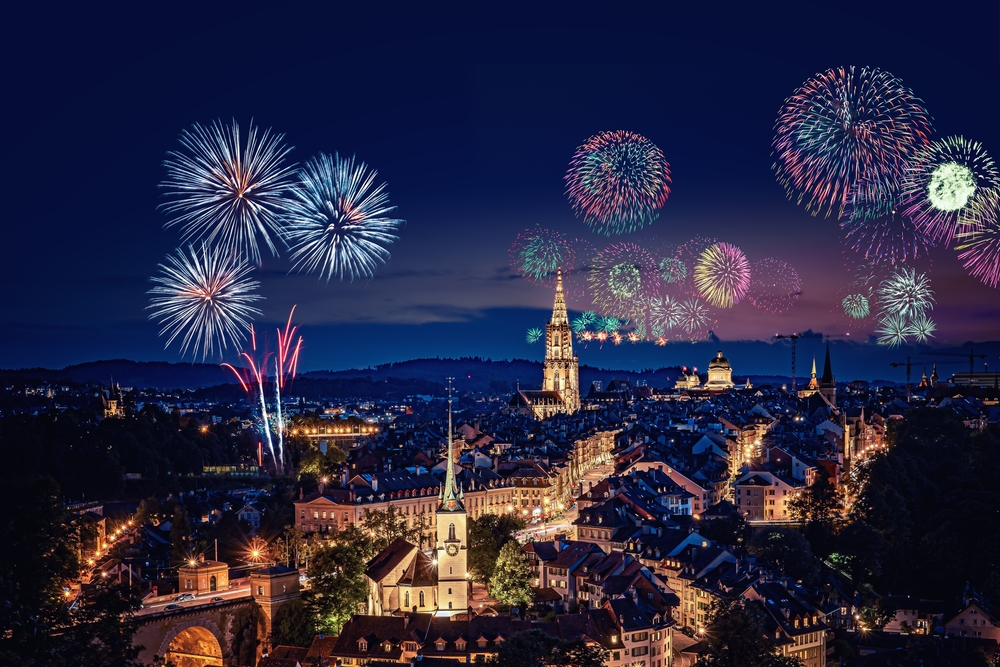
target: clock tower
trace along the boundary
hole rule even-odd
[[[438,615],[448,616],[468,611],[467,527],[467,514],[463,504],[464,493],[457,481],[453,451],[451,378],[449,378],[448,396],[449,414],[447,464],[446,480],[440,491],[438,506],[436,511],[437,543],[435,553],[438,577]]]

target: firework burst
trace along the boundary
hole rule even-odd
[[[897,347],[906,343],[908,337],[911,333],[910,327],[906,317],[895,313],[891,313],[881,318],[875,331],[878,338],[878,343],[890,347]]]
[[[269,129],[262,132],[251,123],[245,141],[235,120],[230,127],[216,120],[208,127],[197,124],[182,132],[179,140],[184,150],[169,152],[163,163],[167,175],[160,185],[168,201],[160,206],[172,218],[165,227],[181,226],[183,241],[204,240],[223,254],[236,253],[255,263],[261,262],[257,236],[273,254],[278,255],[273,239],[282,237],[284,216],[294,204],[290,196],[295,189],[294,164],[285,164],[285,159],[292,148],[283,144],[283,134],[272,134]]]
[[[787,311],[794,303],[801,293],[802,284],[797,271],[786,262],[773,258],[765,258],[754,263],[751,268],[751,279],[748,299],[753,306],[757,308],[773,314],[777,314]]]
[[[929,338],[933,337],[933,333],[936,329],[936,324],[924,313],[920,313],[912,318],[908,326],[908,335],[912,335],[918,343],[927,343]]]
[[[185,356],[190,348],[195,358],[200,352],[202,361],[242,341],[253,317],[261,315],[261,311],[251,304],[264,298],[254,293],[260,282],[248,278],[254,267],[234,254],[221,255],[203,241],[200,254],[189,244],[187,254],[180,247],[174,255],[167,255],[167,264],[159,264],[160,273],[149,280],[156,285],[146,293],[151,294],[149,319],[158,320],[161,326],[160,335],[167,335],[166,348],[180,336],[181,355]]]
[[[861,176],[868,175],[886,183],[897,180],[908,160],[919,146],[925,145],[932,130],[930,119],[920,100],[893,75],[881,70],[849,66],[827,70],[808,80],[787,99],[776,120],[773,147],[776,160],[773,168],[789,199],[795,199],[812,214],[839,215],[848,197],[850,189]]]
[[[977,194],[960,220],[956,235],[958,255],[968,273],[978,278],[988,286],[995,288],[1000,284],[1000,188],[983,189]]]
[[[935,302],[934,291],[930,289],[930,282],[926,275],[922,273],[918,274],[914,269],[903,267],[893,272],[888,278],[880,283],[878,290],[878,300],[880,313],[883,317],[892,314],[900,316],[905,320],[911,319],[927,310],[933,309]]]
[[[979,143],[952,136],[933,143],[919,151],[905,173],[902,185],[902,198],[905,214],[912,216],[915,225],[934,242],[940,244],[948,244],[954,237],[959,216],[978,189],[996,187],[1000,182],[995,164]]]
[[[751,269],[744,252],[734,245],[722,242],[711,246],[703,252],[694,270],[694,280],[700,295],[713,305],[722,308],[729,308],[736,304],[746,296],[750,287]]]
[[[899,186],[894,182],[887,184],[872,178],[864,178],[852,189],[840,223],[846,245],[865,259],[880,266],[891,266],[927,257],[932,244],[928,236],[918,229],[911,216],[901,211]]]
[[[660,281],[656,263],[651,254],[634,243],[617,243],[610,246],[596,256],[591,266],[588,278],[590,289],[595,305],[603,312],[616,317],[634,318],[643,313],[653,297],[657,295]]]
[[[652,298],[650,303],[649,316],[652,335],[658,337],[663,337],[666,332],[679,325],[679,304],[670,294]]]
[[[703,334],[711,322],[709,308],[697,298],[690,298],[677,302],[677,327],[681,328],[689,337],[696,338]]]
[[[310,272],[317,271],[329,281],[335,276],[339,279],[372,278],[378,264],[385,264],[390,254],[386,247],[398,239],[396,233],[403,221],[388,216],[396,208],[390,205],[385,183],[374,186],[377,173],[362,162],[356,164],[354,156],[345,160],[335,153],[332,157],[322,153],[308,161],[299,173],[299,186],[296,191],[298,203],[286,230],[286,236],[291,248],[292,270]]]
[[[656,218],[670,193],[670,170],[661,150],[645,137],[629,131],[613,131],[594,135],[578,148],[572,159],[566,177],[566,193],[576,215],[583,216],[585,221],[595,232],[609,236],[638,230]]]
[[[579,333],[587,330],[596,324],[598,317],[593,311],[585,311],[571,322],[574,332]]]
[[[542,329],[535,327],[527,330],[526,337],[526,342],[529,344],[535,344],[544,337],[544,333]]]
[[[860,293],[852,293],[845,296],[841,301],[841,306],[845,315],[849,318],[857,320],[867,318],[871,312],[869,298],[866,294]]]
[[[516,274],[536,284],[547,287],[553,287],[558,269],[575,266],[575,251],[572,243],[564,234],[548,229],[534,228],[525,230],[519,234],[508,252],[509,264]]]
[[[623,322],[619,319],[615,317],[603,317],[598,319],[597,326],[599,332],[607,334],[617,333],[623,325]]]
[[[718,243],[718,239],[696,236],[678,247],[675,257],[683,269],[684,277],[680,282],[675,284],[682,291],[697,297],[699,293],[694,281],[694,269],[701,257],[708,248]]]

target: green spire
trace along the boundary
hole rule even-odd
[[[452,405],[452,378],[448,377],[448,439],[446,480],[439,494],[440,509],[448,511],[465,511],[461,501],[464,499],[464,494],[457,482],[454,463],[453,446]]]

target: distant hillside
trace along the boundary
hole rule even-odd
[[[198,388],[236,382],[232,373],[216,364],[153,362],[139,362],[122,359],[89,362],[70,366],[59,370],[40,368],[0,370],[0,378],[31,378],[53,383],[63,382],[108,385],[112,380],[124,387],[149,388]]]

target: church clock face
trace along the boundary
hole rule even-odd
[[[449,556],[456,556],[459,551],[458,545],[454,544],[447,544],[446,551]]]

